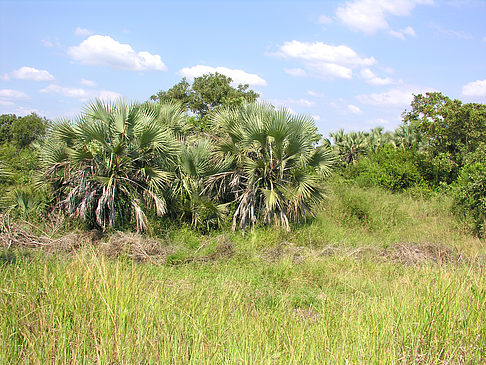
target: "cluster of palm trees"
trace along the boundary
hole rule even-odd
[[[345,133],[342,129],[329,134],[332,140],[324,140],[324,144],[332,147],[335,153],[340,156],[341,160],[347,164],[355,163],[360,155],[366,154],[368,152],[376,152],[387,145],[389,145],[396,149],[401,149],[406,150],[414,148],[421,148],[420,134],[416,131],[414,126],[409,124],[403,124],[397,128],[394,132],[384,132],[383,127],[377,127],[368,132],[351,132]]]
[[[185,110],[178,104],[146,103],[142,104],[125,102],[107,103],[97,101],[89,105],[75,120],[58,122],[51,127],[41,151],[44,176],[59,207],[101,229],[132,225],[140,232],[149,229],[149,217],[166,216],[203,228],[220,225],[229,215],[233,221],[233,229],[251,227],[257,223],[281,225],[289,231],[291,221],[297,221],[324,198],[323,181],[330,173],[335,160],[334,153],[326,146],[318,146],[319,135],[311,117],[293,114],[264,104],[248,104],[235,109],[220,108],[210,116],[210,126],[203,132],[196,130],[190,122]]]

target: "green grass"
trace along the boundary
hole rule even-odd
[[[53,255],[35,251],[3,251],[0,260],[0,363],[206,364],[401,364],[447,364],[455,363],[480,364],[486,362],[486,270],[484,265],[485,243],[457,229],[456,224],[446,211],[447,201],[421,201],[402,195],[392,195],[377,190],[335,189],[327,208],[306,224],[299,224],[290,234],[276,229],[258,228],[242,237],[239,233],[215,232],[205,237],[185,229],[165,234],[165,243],[174,249],[163,265],[137,262],[125,256],[108,258],[100,247],[86,247],[74,253]],[[469,261],[439,265],[433,262],[410,265],[400,264],[379,253],[397,242],[426,242],[454,247],[469,257]],[[216,251],[223,240],[232,243],[234,254],[205,261],[187,258],[204,258]],[[322,253],[328,247],[340,248],[331,255]],[[360,254],[352,254],[362,247],[373,248]]]

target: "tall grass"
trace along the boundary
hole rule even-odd
[[[127,257],[109,258],[98,247],[86,247],[69,255],[49,255],[34,251],[2,251],[0,260],[0,363],[58,363],[265,364],[344,364],[348,363],[377,364],[446,364],[455,363],[478,364],[486,362],[486,289],[484,257],[485,243],[453,228],[455,224],[443,208],[447,202],[427,202],[400,195],[392,195],[373,190],[335,189],[326,209],[305,224],[295,226],[292,233],[260,227],[244,236],[228,232],[216,233],[203,237],[185,228],[163,236],[176,251],[163,265],[136,262]],[[457,247],[471,259],[449,264],[424,263],[412,265],[398,263],[380,254],[385,247],[393,247],[393,242],[428,242]],[[216,249],[222,236],[233,245],[234,255],[207,261],[180,259],[210,253]],[[373,247],[372,251],[358,255],[349,254],[362,247]],[[329,247],[341,247],[330,255],[325,249]]]

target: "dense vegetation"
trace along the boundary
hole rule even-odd
[[[73,120],[49,121],[34,114],[23,117],[0,115],[0,318],[0,363],[73,362],[112,363],[483,363],[486,359],[486,286],[484,281],[486,220],[486,105],[461,103],[436,92],[415,96],[410,109],[403,114],[403,123],[395,131],[335,132],[323,139],[310,117],[256,102],[259,96],[245,85],[233,86],[231,78],[217,74],[196,78],[191,86],[186,80],[142,103],[93,101]]]

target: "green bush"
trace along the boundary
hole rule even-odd
[[[474,154],[470,154],[465,158],[466,164],[461,170],[453,189],[454,201],[456,211],[477,236],[484,236],[486,233],[486,146],[483,146],[477,149]]]
[[[379,186],[394,191],[402,191],[411,187],[428,185],[423,175],[426,171],[424,161],[414,150],[404,150],[400,149],[396,150],[391,146],[387,146],[375,152],[372,152],[366,156],[361,158],[354,164],[348,166],[343,172],[344,177],[348,179],[354,180],[361,186],[369,187],[374,186]]]

